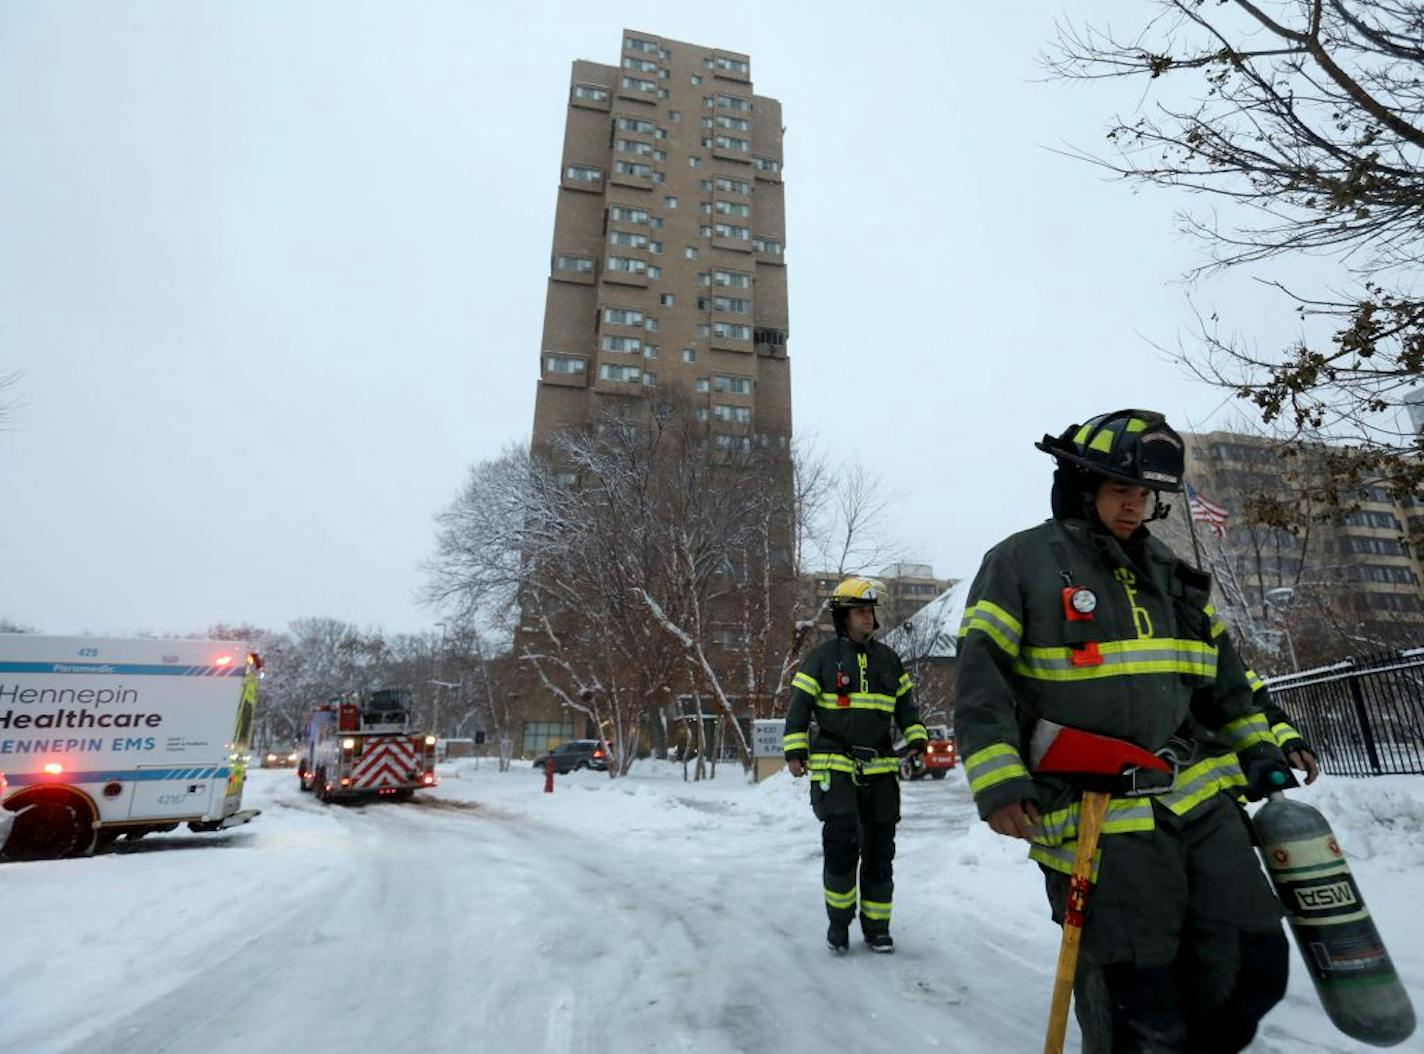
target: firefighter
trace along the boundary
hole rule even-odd
[[[784,751],[788,768],[795,777],[811,772],[811,806],[823,826],[823,888],[829,923],[826,941],[838,955],[849,949],[849,926],[859,908],[863,938],[873,951],[890,954],[895,948],[890,932],[896,825],[900,817],[899,760],[894,750],[892,724],[899,725],[910,755],[921,754],[928,738],[914,702],[911,681],[895,651],[872,637],[879,626],[874,609],[884,589],[877,580],[852,576],[839,583],[829,600],[836,635],[812,651],[794,678],[785,726]],[[813,716],[818,727],[813,740],[810,731]]]
[[[987,553],[967,599],[958,652],[956,730],[978,813],[996,833],[1030,840],[1030,857],[1041,865],[1053,918],[1062,923],[1076,841],[1079,791],[1069,780],[1027,771],[1027,745],[1039,719],[1127,741],[1170,759],[1176,772],[1154,788],[1124,776],[1109,804],[1082,939],[1075,993],[1085,1052],[1239,1051],[1250,1042],[1260,1018],[1284,995],[1288,965],[1279,904],[1258,865],[1235,793],[1243,788],[1253,800],[1294,781],[1266,718],[1254,702],[1245,669],[1208,600],[1210,576],[1177,559],[1145,526],[1168,513],[1160,494],[1181,490],[1184,446],[1161,414],[1139,409],[1101,415],[1035,445],[1057,460],[1051,496],[1052,519],[1003,541]]]

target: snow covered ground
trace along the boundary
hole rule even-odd
[[[1037,873],[1020,844],[994,836],[975,818],[962,775],[905,785],[893,927],[898,954],[877,957],[858,943],[840,960],[825,951],[818,827],[806,803],[807,784],[783,773],[755,787],[733,765],[713,780],[685,784],[678,765],[643,762],[627,780],[583,772],[560,778],[552,796],[526,763],[505,774],[469,761],[441,769],[442,785],[415,803],[326,808],[300,792],[292,771],[253,771],[247,801],[264,812],[253,824],[226,833],[157,835],[89,859],[0,866],[0,1052],[248,1053],[281,1050],[787,1052],[809,1050],[1039,1051],[1057,945]],[[1424,1010],[1424,917],[1417,913],[1424,882],[1424,778],[1325,779],[1299,794],[1331,817],[1418,1010]],[[1364,1052],[1330,1025],[1300,964],[1293,962],[1289,998],[1269,1016],[1252,1052]],[[1424,1035],[1401,1049],[1424,1050]]]

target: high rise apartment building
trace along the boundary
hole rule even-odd
[[[1359,634],[1361,648],[1372,642],[1413,643],[1424,640],[1424,561],[1409,539],[1424,533],[1424,505],[1415,500],[1396,501],[1382,486],[1369,486],[1336,514],[1299,498],[1325,479],[1323,459],[1308,447],[1294,457],[1283,457],[1280,444],[1269,439],[1227,432],[1183,436],[1186,446],[1186,477],[1206,498],[1230,511],[1226,539],[1218,543],[1202,525],[1196,525],[1200,545],[1228,557],[1237,588],[1252,603],[1264,625],[1293,608],[1296,618],[1324,617],[1320,605],[1327,603],[1343,630]],[[1300,521],[1296,531],[1248,526],[1250,502],[1262,498],[1282,502]],[[1174,514],[1173,544],[1186,553],[1185,521]],[[1184,514],[1188,503],[1178,498]]]
[[[561,428],[588,424],[609,401],[639,400],[658,392],[688,398],[726,446],[788,447],[791,429],[781,109],[778,101],[755,94],[747,55],[625,30],[617,66],[576,60],[572,65],[543,333],[533,438],[536,448]]]

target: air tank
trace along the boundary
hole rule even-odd
[[[1252,816],[1261,854],[1320,999],[1332,1022],[1343,1032],[1362,1043],[1384,1047],[1400,1044],[1415,1031],[1415,1013],[1337,840],[1324,816],[1310,805],[1288,800],[1279,790]]]

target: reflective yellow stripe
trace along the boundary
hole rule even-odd
[[[1147,422],[1142,419],[1136,418],[1129,418],[1125,427],[1125,433],[1131,434],[1144,431],[1147,427]]]
[[[905,730],[904,737],[907,743],[913,743],[919,741],[928,741],[927,729],[921,724],[913,724]]]
[[[1160,803],[1178,816],[1186,816],[1201,804],[1223,790],[1230,791],[1246,783],[1235,754],[1223,754],[1207,758],[1179,771],[1172,788],[1168,793],[1159,797]]]
[[[1099,430],[1088,445],[1089,449],[1100,451],[1104,453],[1111,453],[1113,443],[1115,436],[1109,429],[1104,428]]]
[[[852,887],[850,891],[846,893],[837,892],[823,887],[824,898],[828,906],[840,909],[855,908],[857,896],[857,887]]]
[[[1022,635],[1022,623],[999,605],[984,599],[966,609],[959,630],[959,637],[965,637],[974,630],[983,632],[1011,657],[1017,657]]]
[[[1015,747],[1007,744],[995,744],[975,752],[965,760],[965,771],[968,776],[972,794],[977,796],[980,792],[998,784],[1016,778],[1030,778]]]
[[[1076,849],[1076,841],[1061,846],[1053,847],[1038,845],[1031,846],[1029,853],[1030,858],[1044,866],[1064,874],[1072,874]],[[1094,882],[1098,881],[1102,852],[1101,848],[1095,852],[1092,867],[1090,881]]]
[[[1151,831],[1155,829],[1150,798],[1124,798],[1110,800],[1101,833],[1105,835],[1138,831]],[[1034,839],[1035,843],[1046,846],[1059,845],[1076,839],[1080,815],[1080,804],[1074,803],[1064,808],[1042,815],[1038,832]]]
[[[908,674],[906,674],[901,677],[896,695],[897,699],[913,690],[913,685]]]
[[[1278,746],[1284,748],[1285,744],[1294,740],[1303,740],[1303,736],[1288,723],[1282,722],[1272,726],[1271,731],[1274,736]]]
[[[1219,734],[1232,749],[1238,753],[1260,743],[1276,745],[1276,740],[1272,735],[1267,719],[1263,713],[1255,713],[1229,722],[1222,727]]]
[[[798,688],[814,697],[820,694],[820,685],[815,679],[805,672],[799,672],[792,678],[792,683],[793,687]]]
[[[807,767],[814,773],[822,773],[828,770],[842,772],[848,774],[877,775],[898,773],[899,759],[894,756],[876,758],[858,765],[846,755],[833,753],[814,753],[809,756]]]
[[[892,904],[887,902],[875,902],[862,899],[860,905],[860,911],[862,918],[877,921],[887,921],[891,919]]]
[[[801,733],[785,733],[783,740],[783,748],[784,752],[789,752],[797,750],[809,750],[809,737],[808,733],[803,732]]]
[[[1253,693],[1265,688],[1265,682],[1253,669],[1247,668],[1245,674],[1247,681]]]
[[[1140,639],[1100,642],[1098,648],[1103,663],[1092,666],[1074,666],[1072,660],[1073,650],[1065,646],[1049,647],[1025,647],[1013,666],[1013,672],[1028,678],[1051,681],[1078,681],[1141,674],[1188,674],[1210,678],[1215,677],[1218,651],[1214,646],[1198,641],[1170,638]]]
[[[855,709],[866,709],[893,712],[895,704],[895,697],[876,693],[848,693],[849,701],[849,707]],[[830,709],[844,709],[838,702],[841,697],[831,693],[822,693],[817,703],[819,707]]]

